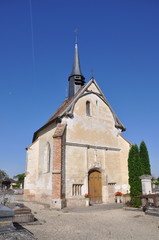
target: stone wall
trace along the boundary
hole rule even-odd
[[[119,190],[125,193],[129,190],[128,179],[128,165],[127,160],[130,147],[130,143],[121,136],[121,130],[115,127],[116,122],[114,114],[112,111],[103,99],[99,89],[92,83],[84,94],[74,104],[69,111],[73,114],[71,118],[63,116],[61,124],[54,123],[47,128],[41,130],[37,135],[37,140],[27,148],[27,163],[24,194],[27,199],[45,202],[50,204],[62,206],[66,199],[68,205],[75,203],[76,205],[85,204],[84,194],[88,192],[88,176],[90,170],[97,169],[102,173],[102,201],[105,203],[114,201],[114,193]],[[50,171],[46,171],[46,162],[47,158],[46,149],[47,144],[50,144],[51,152]],[[89,115],[86,110],[86,103],[90,103],[90,111]],[[62,133],[60,136],[61,126],[65,126]],[[74,188],[78,192],[78,196],[75,195]]]

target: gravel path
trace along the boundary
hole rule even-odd
[[[109,206],[105,205],[96,206],[85,208],[67,209],[67,208],[60,211],[52,210],[47,208],[42,205],[28,202],[23,203],[32,209],[32,212],[39,221],[33,225],[25,225],[24,227],[34,234],[34,236],[40,240],[105,240],[109,239],[114,240],[127,240],[131,239],[138,240],[159,240],[159,217],[147,215],[140,211],[127,211],[122,209],[120,205]]]

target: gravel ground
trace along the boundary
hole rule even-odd
[[[144,239],[145,240],[159,240],[159,217],[152,216],[146,215],[141,211],[127,211],[122,209],[120,204],[112,205],[105,205],[91,206],[86,208],[64,209],[60,211],[55,210],[51,210],[42,205],[29,202],[24,202],[25,205],[32,209],[32,212],[38,221],[31,225],[22,225],[33,234],[36,239],[41,240],[105,240],[109,239],[114,240],[127,240],[131,239],[138,240]]]

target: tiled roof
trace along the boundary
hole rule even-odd
[[[85,86],[85,84],[82,88],[81,86],[81,89],[70,99],[65,100],[64,102],[51,117],[43,126],[34,133],[32,142],[34,142],[36,139],[37,133],[44,129],[46,127],[50,125],[51,124],[61,116],[70,105],[76,97],[82,90]]]
[[[70,99],[65,100],[64,102],[57,110],[52,116],[46,123],[47,124],[51,122],[51,124],[53,120],[54,121],[56,119],[60,116],[61,116],[61,115],[70,105],[76,97],[82,90],[84,86],[82,87],[81,87],[79,91]]]

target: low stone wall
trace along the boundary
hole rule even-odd
[[[66,206],[69,207],[77,207],[86,206],[86,199],[84,198],[77,198],[79,199],[75,198],[69,198],[71,199],[67,199],[66,202]]]
[[[130,194],[125,194],[122,196],[122,200],[125,205],[129,204],[131,199]]]
[[[22,194],[18,194],[20,195],[14,195],[14,201],[24,201],[24,195]]]

